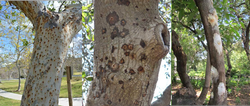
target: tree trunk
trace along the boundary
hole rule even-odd
[[[211,104],[214,105],[226,105],[227,103],[227,97],[225,73],[224,58],[222,43],[219,31],[218,24],[218,17],[216,11],[213,6],[213,4],[211,0],[195,0],[197,6],[199,10],[204,28],[205,29],[205,33],[208,44],[209,54],[210,54],[211,70],[213,82],[213,92],[214,96],[212,101]]]
[[[166,26],[159,16],[158,9],[158,1],[152,0],[142,0],[138,1],[132,0],[101,0],[94,3],[95,30],[94,63],[94,78],[89,89],[86,105],[89,106],[104,106],[108,105],[115,106],[131,106],[135,105],[142,106],[149,106],[151,102],[156,84],[161,60],[168,52],[169,48],[170,36]]]
[[[211,68],[210,61],[209,52],[207,52],[207,57],[206,70],[205,79],[205,83],[201,93],[199,97],[196,101],[196,104],[199,105],[203,105],[204,102],[206,98],[207,92],[208,92],[210,87],[211,73]]]
[[[34,41],[33,51],[31,61],[29,68],[28,75],[26,79],[24,90],[22,97],[21,106],[25,106],[29,105],[36,106],[34,105],[56,106],[58,105],[58,101],[61,83],[61,79],[63,74],[63,66],[67,52],[68,47],[71,41],[73,36],[77,34],[77,33],[81,28],[81,22],[82,17],[81,16],[82,12],[81,10],[81,6],[69,9],[60,13],[50,12],[52,11],[47,10],[45,6],[39,1],[8,1],[14,5],[24,13],[29,19],[33,23],[34,29],[36,33]]]
[[[172,49],[177,59],[177,71],[183,85],[183,87],[190,88],[191,91],[192,89],[192,92],[195,96],[196,93],[190,81],[189,77],[186,72],[186,66],[187,58],[185,52],[183,50],[181,45],[180,45],[178,36],[176,32],[172,30]]]
[[[250,20],[248,24],[246,27],[246,34],[242,33],[242,38],[244,46],[244,49],[248,58],[249,62],[250,61],[250,57],[249,44],[249,32],[250,24]],[[242,32],[244,32],[244,30],[242,27]]]

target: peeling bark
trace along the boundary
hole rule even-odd
[[[191,89],[193,94],[195,95],[196,93],[190,81],[189,77],[186,72],[186,66],[187,58],[185,52],[183,50],[181,45],[180,44],[178,39],[179,39],[177,34],[176,32],[172,30],[172,49],[177,59],[177,71],[183,85],[183,87],[189,88]]]
[[[195,0],[195,1],[200,13],[202,21],[205,31],[206,38],[208,43],[208,47],[212,72],[217,73],[218,73],[218,77],[212,75],[213,79],[213,90],[214,96],[211,103],[213,105],[226,105],[227,103],[227,93],[225,85],[226,85],[225,72],[224,59],[221,39],[220,36],[218,25],[218,17],[216,11],[213,6],[213,4],[211,0]]]
[[[58,101],[61,83],[63,72],[63,66],[67,52],[68,47],[73,37],[78,33],[81,28],[82,17],[81,16],[82,12],[81,10],[81,6],[69,9],[60,13],[52,12],[47,9],[40,1],[9,1],[9,3],[14,5],[24,13],[29,19],[33,23],[34,29],[36,33],[35,35],[34,46],[31,61],[28,72],[28,75],[26,79],[24,90],[22,97],[21,106],[27,106],[31,105],[33,106],[37,105],[54,106],[58,106]]]
[[[161,60],[168,52],[169,48],[170,37],[166,25],[161,19],[158,12],[158,1],[153,1],[142,0],[138,1],[132,0],[106,0],[102,1],[94,2],[95,29],[94,66],[94,78],[89,89],[86,106],[131,106],[135,105],[142,106],[149,106],[151,102],[156,84]]]

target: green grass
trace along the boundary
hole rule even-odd
[[[0,96],[0,106],[20,106],[21,101],[19,100],[12,100],[14,99],[5,98]]]
[[[0,89],[5,90],[5,91],[19,94],[22,94],[23,92],[25,80],[21,80],[21,91],[19,92],[16,91],[18,86],[18,80],[4,80],[6,81],[2,81],[2,83],[0,85]],[[71,87],[72,95],[73,99],[75,97],[82,97],[82,80],[81,76],[77,77],[72,77],[71,82]],[[68,97],[67,82],[66,77],[63,77],[62,79],[60,91],[59,97],[62,98],[66,98]],[[1,104],[0,106],[2,106]]]

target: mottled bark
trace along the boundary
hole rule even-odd
[[[150,105],[152,106],[170,106],[171,96],[171,85],[169,85],[164,91],[161,97],[159,98]]]
[[[95,30],[94,65],[94,78],[90,87],[86,104],[88,106],[131,106],[135,105],[142,106],[149,106],[151,102],[156,84],[161,60],[167,53],[169,49],[169,45],[170,37],[166,26],[159,16],[158,9],[158,1],[152,0],[151,1],[145,0],[135,1],[137,0],[103,0],[94,3]]]
[[[227,103],[227,95],[226,86],[225,71],[223,51],[222,43],[219,31],[218,24],[218,17],[216,11],[213,6],[213,4],[211,0],[195,0],[197,6],[199,10],[204,28],[205,29],[205,33],[208,44],[208,48],[210,56],[211,70],[213,82],[213,93],[214,95],[212,99],[213,99],[211,103],[213,105],[226,105]]]
[[[180,45],[178,36],[176,32],[172,30],[172,49],[176,58],[177,58],[177,71],[183,85],[183,87],[190,88],[195,96],[195,94],[196,94],[194,89],[190,81],[189,77],[186,72],[186,67],[187,57],[184,51],[183,50],[182,46]]]
[[[58,106],[58,101],[61,83],[61,79],[63,74],[63,66],[67,52],[68,47],[72,39],[77,33],[81,28],[81,18],[82,20],[81,13],[81,6],[69,9],[60,13],[51,12],[39,1],[8,1],[14,5],[24,13],[29,19],[33,23],[34,29],[36,33],[35,36],[33,49],[31,61],[28,72],[28,75],[26,79],[24,90],[22,97],[21,106],[27,106],[31,105],[34,106],[38,105],[51,106]]]

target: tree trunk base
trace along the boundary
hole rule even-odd
[[[184,87],[182,88],[180,88],[176,93],[172,95],[172,105],[194,105],[196,100],[196,95],[192,90],[192,89]]]

